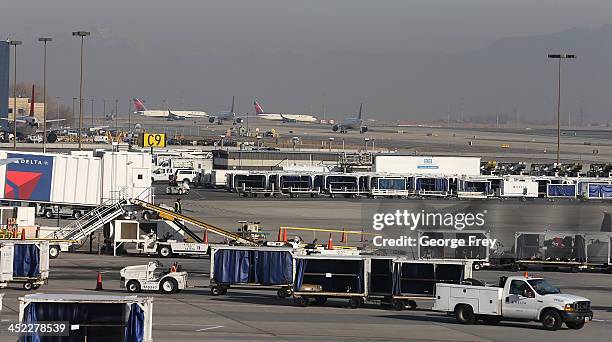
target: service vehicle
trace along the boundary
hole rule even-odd
[[[197,183],[199,179],[199,172],[193,169],[177,169],[174,175],[174,180],[175,178],[177,182],[188,183],[186,184],[193,183]]]
[[[166,187],[166,194],[172,195],[176,194],[180,195],[187,194],[190,192],[190,188],[188,183],[181,182],[181,183],[170,185]]]
[[[142,291],[158,291],[165,294],[170,294],[178,292],[187,287],[187,272],[180,271],[180,265],[173,264],[169,269],[164,269],[162,264],[158,261],[149,262],[145,265],[141,265],[127,266],[120,270],[121,282],[121,287],[125,287],[128,292],[133,293],[138,293]]]
[[[437,283],[436,288],[436,297],[433,310],[454,314],[458,322],[465,324],[473,324],[478,320],[482,320],[487,323],[495,324],[505,319],[532,321],[540,321],[546,330],[559,330],[564,322],[569,329],[581,329],[585,323],[592,320],[591,300],[575,295],[565,294],[541,277],[522,276],[500,277],[499,286],[487,286],[482,282],[475,280],[469,281],[470,285],[456,284]]]

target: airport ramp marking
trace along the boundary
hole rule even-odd
[[[215,326],[210,326],[206,328],[203,328],[195,330],[197,332],[199,332],[211,330],[225,327],[221,325],[217,325]]]

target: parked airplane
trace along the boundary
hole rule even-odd
[[[233,95],[232,100],[231,109],[228,111],[222,111],[217,113],[210,116],[209,117],[209,122],[214,124],[215,120],[219,125],[224,121],[231,121],[234,123],[240,123],[244,120],[242,118],[236,117],[235,110],[235,98]]]
[[[357,117],[349,117],[344,119],[338,124],[332,125],[332,130],[335,132],[339,131],[341,133],[346,133],[350,129],[359,129],[359,133],[364,133],[368,131],[368,127],[363,126],[362,114],[363,103],[360,104],[359,112]]]
[[[146,108],[141,100],[137,98],[133,98],[133,102],[136,110],[135,113],[140,115],[154,117],[168,117],[170,112],[166,110],[149,110]],[[203,111],[173,111],[172,113],[177,116],[189,118],[197,118],[208,117],[207,113]]]
[[[295,114],[275,113],[271,113],[265,112],[260,104],[255,99],[254,104],[255,110],[257,117],[268,120],[271,120],[287,122],[317,122],[317,118],[311,115],[307,114]]]
[[[168,108],[168,113],[167,120],[170,121],[184,120],[187,119],[183,116],[180,116],[175,114],[169,109]]]
[[[31,98],[30,111],[28,116],[17,116],[16,120],[5,118],[1,118],[9,124],[7,125],[2,125],[4,136],[12,136],[15,131],[15,122],[16,124],[17,139],[23,139],[31,136],[38,135],[42,136],[43,132],[42,128],[43,124],[35,117],[34,113],[35,97],[34,93],[35,89],[33,84]],[[47,141],[51,143],[57,141],[57,135],[54,131],[47,129]],[[55,119],[51,120],[46,120],[47,124],[55,122],[63,121],[66,119]]]

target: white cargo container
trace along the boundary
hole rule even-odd
[[[374,172],[381,173],[408,174],[431,174],[454,175],[480,175],[480,158],[474,157],[419,156],[397,155],[389,154],[391,155],[376,155],[374,158]]]
[[[147,201],[151,199],[148,190],[151,186],[151,156],[144,153],[116,152],[103,152],[101,156],[57,154],[48,153],[0,151],[0,159],[15,158],[13,162],[0,167],[0,199],[4,200],[76,206],[86,206],[95,207],[110,199],[116,199],[121,195],[127,197],[137,197],[145,192]]]
[[[0,240],[0,288],[5,287],[10,283],[22,283],[24,290],[29,290],[36,289],[47,282],[49,274],[49,241],[42,241]]]
[[[67,294],[37,294],[27,295],[19,298],[19,322],[23,324],[43,324],[47,321],[67,322],[67,339],[83,341],[92,340],[117,341],[131,341],[140,340],[144,342],[153,342],[152,334],[153,314],[153,297],[74,294]],[[27,336],[32,336],[33,340],[37,340],[38,334],[33,333]],[[36,314],[30,314],[30,310],[36,310]],[[64,310],[57,310],[61,305]]]
[[[528,179],[502,179],[499,190],[499,197],[512,198],[510,197],[519,198],[537,198],[539,194],[537,181],[532,180]]]

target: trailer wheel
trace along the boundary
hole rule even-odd
[[[394,310],[401,311],[403,311],[404,310],[406,305],[405,305],[404,301],[400,300],[394,300],[392,304]]]
[[[282,288],[277,291],[277,296],[280,298],[284,298],[288,297],[289,294],[287,290],[283,288]]]
[[[59,257],[61,251],[59,246],[55,245],[49,247],[49,255],[50,259],[54,259],[58,257]]]
[[[294,302],[298,305],[302,307],[306,307],[309,306],[310,302],[310,300],[308,297],[304,296],[294,297]]]
[[[473,270],[477,271],[482,269],[482,265],[479,263],[474,263],[473,266]]]
[[[417,304],[414,300],[408,300],[407,303],[407,307],[408,305],[411,310],[412,310],[416,309],[418,305]]]
[[[178,289],[178,284],[175,279],[171,278],[165,278],[167,279],[163,279],[160,285],[160,291],[165,294],[170,294],[175,293]]]
[[[44,212],[44,217],[48,219],[54,218],[53,217],[54,215],[52,210],[50,209],[46,209]]]
[[[216,286],[214,286],[210,288],[211,295],[216,296],[217,296],[221,295],[223,291],[222,291],[220,287]]]
[[[142,217],[144,221],[149,221],[151,218],[151,213],[149,211],[145,211],[142,213]]]
[[[510,268],[512,270],[510,271],[517,272],[521,269],[520,268],[518,264],[514,263],[515,264],[512,264]]]
[[[130,293],[137,293],[141,292],[141,287],[140,283],[136,280],[131,280],[127,282],[126,287],[127,291]]]
[[[476,318],[470,305],[459,305],[455,310],[455,316],[458,322],[462,324],[465,324],[470,325],[475,323],[476,319]]]
[[[353,297],[349,299],[349,306],[351,309],[355,309],[360,308],[363,304],[363,299],[358,297]]]
[[[29,281],[27,281],[23,283],[23,289],[27,291],[29,291],[33,289],[33,283]]]
[[[172,251],[169,246],[161,246],[158,251],[159,256],[164,258],[168,258],[172,256]]]
[[[80,219],[82,216],[82,214],[80,210],[77,210],[73,211],[72,217],[76,220]]]
[[[325,296],[316,296],[314,299],[314,303],[317,305],[324,305],[327,301],[328,298]]]
[[[544,329],[548,330],[553,331],[560,329],[563,323],[563,322],[559,313],[554,309],[548,309],[542,314],[541,318],[541,322],[544,328]]]
[[[39,289],[41,285],[39,284],[33,284],[33,289],[35,290]]]
[[[574,322],[567,322],[565,323],[566,325],[569,329],[578,330],[584,327],[585,323],[584,319],[580,320],[582,321]]]

